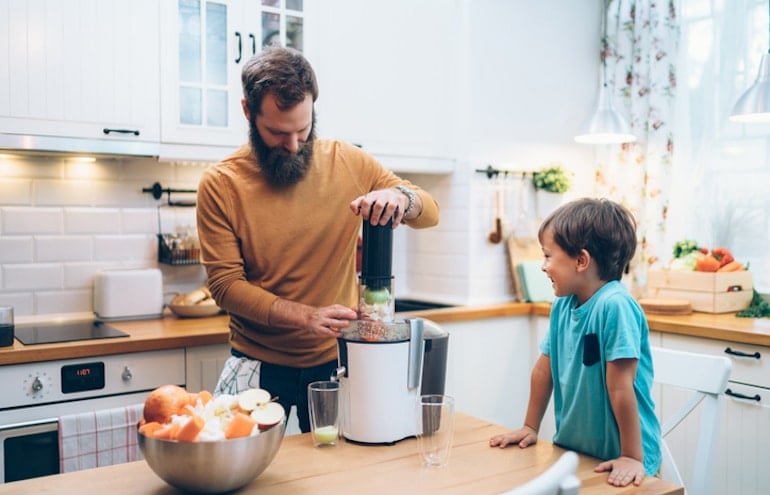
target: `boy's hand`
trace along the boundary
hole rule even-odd
[[[519,448],[524,448],[537,442],[537,432],[533,429],[527,426],[525,426],[520,429],[503,434],[497,435],[490,438],[489,443],[491,447],[498,447],[503,448],[509,445],[514,445],[518,444]]]
[[[616,459],[607,461],[601,463],[595,468],[595,472],[611,471],[607,480],[608,484],[620,487],[626,486],[632,482],[636,485],[640,485],[645,476],[644,467],[641,462],[632,458],[622,456]]]

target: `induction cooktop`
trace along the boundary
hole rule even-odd
[[[81,322],[73,322],[50,324],[37,324],[39,325],[21,327],[17,325],[15,329],[15,336],[17,340],[26,345],[53,343],[111,338],[128,337],[128,334],[117,329],[102,322],[94,321],[85,321]]]

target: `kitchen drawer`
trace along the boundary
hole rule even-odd
[[[715,355],[728,356],[732,362],[732,369],[729,381],[770,388],[770,348],[761,346],[709,339],[668,334],[663,333],[661,346],[665,348]]]

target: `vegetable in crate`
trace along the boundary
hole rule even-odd
[[[685,239],[685,240],[679,241],[674,244],[673,253],[674,258],[681,258],[686,256],[694,252],[698,253],[707,254],[709,249],[699,247],[695,240]]]
[[[712,249],[711,254],[714,258],[718,260],[720,264],[720,268],[735,260],[733,256],[727,249],[720,247],[716,248]]]

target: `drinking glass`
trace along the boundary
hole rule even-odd
[[[5,347],[12,346],[14,342],[15,332],[13,306],[0,306],[0,347]]]
[[[308,384],[308,404],[312,437],[314,446],[318,447],[335,446],[338,440],[339,434],[339,397],[340,393],[339,382],[335,381],[319,381]]]
[[[454,427],[454,415],[455,401],[453,397],[439,394],[432,394],[419,396],[416,403],[416,419],[417,423],[416,434],[418,441],[420,459],[424,467],[445,467],[448,463],[453,439]]]

